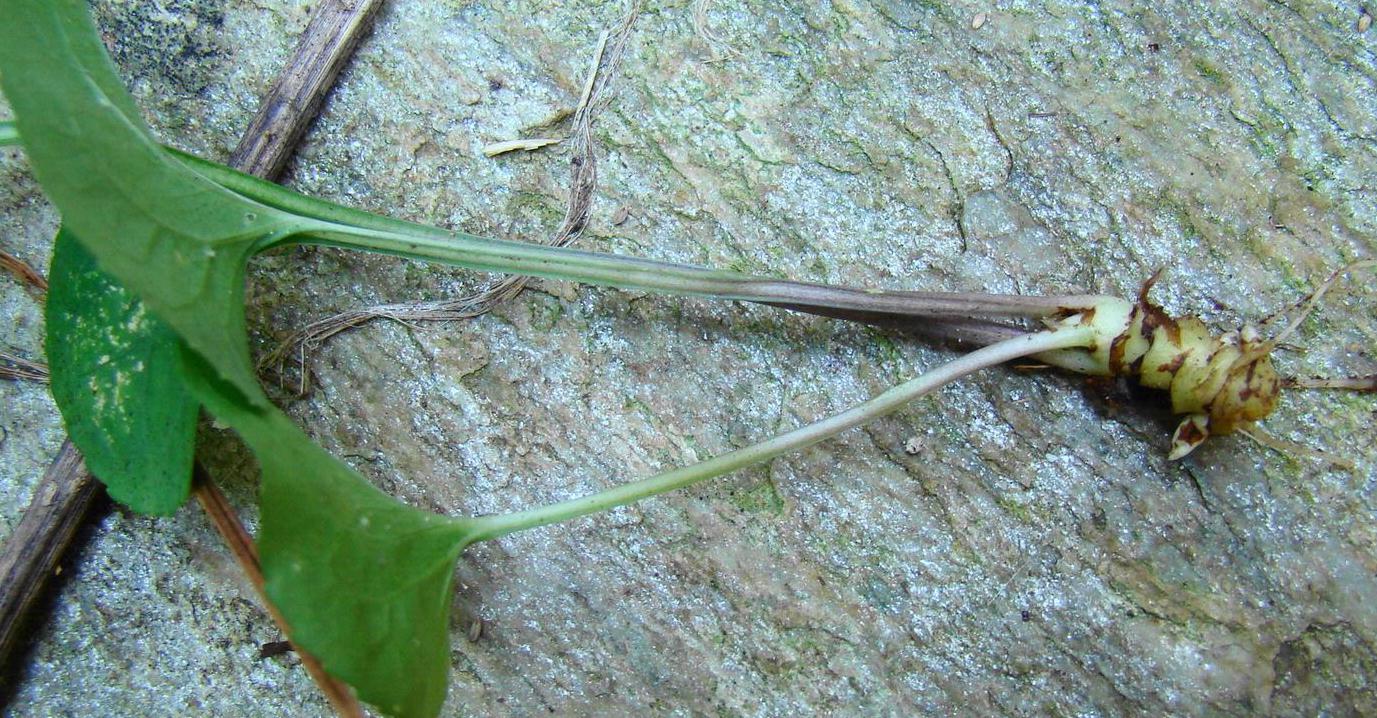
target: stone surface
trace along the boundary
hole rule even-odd
[[[1233,437],[1212,441],[1181,464],[1164,461],[1172,421],[1152,397],[1052,373],[995,369],[829,443],[679,494],[470,549],[460,564],[448,715],[615,714],[733,715],[974,713],[1364,714],[1377,710],[1377,455],[1372,397],[1296,391],[1264,426],[1273,434],[1350,460],[1351,471]],[[594,218],[581,246],[816,280],[885,287],[1044,293],[1090,290],[1128,295],[1163,266],[1157,299],[1227,329],[1291,304],[1341,263],[1373,254],[1377,222],[1377,31],[1357,33],[1358,6],[1309,2],[1145,3],[1122,9],[1065,2],[915,3],[880,1],[768,9],[745,3],[656,3],[639,18],[615,97],[594,132],[603,159]],[[478,321],[440,325],[375,324],[330,342],[313,359],[317,391],[283,403],[311,434],[395,496],[450,514],[492,512],[563,499],[718,453],[843,408],[952,355],[906,337],[755,308],[538,282],[530,292]],[[489,160],[479,150],[491,141],[566,133],[598,33],[618,19],[622,3],[391,3],[303,146],[288,181],[300,190],[360,207],[483,234],[533,239],[553,231],[564,211],[568,155],[563,145]],[[10,708],[15,714],[320,715],[326,706],[292,658],[257,659],[258,644],[279,638],[198,512],[189,507],[167,520],[108,514],[73,565]],[[94,6],[126,78],[159,134],[177,146],[223,160],[309,17],[308,3],[277,0],[98,1]],[[328,250],[297,250],[255,262],[250,317],[260,349],[306,321],[365,303],[444,297],[482,281],[461,271]],[[1377,332],[1369,274],[1329,301],[1280,360],[1292,374],[1372,374]],[[5,383],[0,470],[0,537],[7,533],[62,434],[41,387]],[[41,265],[55,224],[16,150],[4,150],[0,202],[4,248]],[[252,519],[253,463],[228,436],[207,428],[203,455]],[[28,357],[41,353],[41,317],[33,297],[3,281],[4,343]]]

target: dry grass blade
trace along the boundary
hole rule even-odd
[[[557,230],[545,241],[546,245],[564,247],[576,241],[587,225],[597,184],[597,158],[591,134],[594,121],[610,101],[612,85],[617,77],[633,25],[640,11],[640,2],[634,4],[615,29],[601,35],[577,109],[573,117],[571,170],[569,199],[564,218]],[[260,362],[260,366],[274,367],[281,374],[288,357],[296,356],[301,373],[299,391],[306,392],[308,372],[306,366],[309,355],[331,337],[379,318],[405,322],[461,320],[481,315],[519,294],[530,279],[524,276],[506,276],[495,280],[473,294],[453,299],[379,305],[348,311],[312,323],[294,332]]]
[[[49,377],[48,367],[44,364],[27,360],[7,352],[0,352],[0,378],[12,380],[23,380],[47,383]]]
[[[482,153],[487,157],[494,157],[511,152],[522,151],[533,151],[560,142],[558,138],[529,138],[493,143],[484,147]]]

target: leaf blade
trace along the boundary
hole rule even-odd
[[[64,222],[85,245],[103,269],[138,296],[256,403],[267,404],[258,386],[248,354],[242,307],[243,266],[263,237],[297,231],[304,220],[242,198],[205,179],[169,157],[152,138],[118,78],[81,0],[8,0],[5,22],[0,23],[0,76],[33,169],[49,198],[60,208]]]
[[[51,375],[50,386],[71,440],[81,451],[89,470],[103,482],[112,497],[140,513],[169,514],[182,504],[189,493],[195,429],[199,403],[191,396],[179,374],[179,342],[174,332],[146,310],[144,305],[96,267],[96,263],[69,231],[61,229],[55,239],[50,289],[46,305],[46,343]]]
[[[292,639],[319,658],[327,670],[354,686],[360,698],[394,715],[432,716],[438,713],[447,692],[449,669],[449,617],[456,560],[475,535],[473,521],[439,516],[407,506],[373,487],[358,473],[317,446],[279,410],[248,405],[194,353],[183,352],[184,373],[194,392],[218,418],[234,426],[262,464],[260,554],[268,595],[290,624]]]

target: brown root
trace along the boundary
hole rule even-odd
[[[1330,453],[1317,450],[1285,440],[1267,433],[1258,427],[1240,428],[1239,432],[1260,445],[1286,455],[1300,456],[1320,460],[1352,472],[1356,467],[1354,463],[1342,457]]]
[[[1308,389],[1333,389],[1360,392],[1377,392],[1377,374],[1372,375],[1332,378],[1313,377],[1309,378],[1287,378],[1282,381],[1285,387]]]
[[[1257,352],[1263,354],[1269,353],[1293,333],[1306,318],[1316,310],[1324,296],[1341,277],[1356,269],[1377,267],[1377,260],[1370,259],[1354,261],[1337,270],[1313,292],[1295,306],[1302,309],[1275,338],[1257,348]]]

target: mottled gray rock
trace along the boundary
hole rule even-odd
[[[1265,426],[1272,434],[1351,460],[1352,472],[1231,437],[1212,441],[1180,464],[1164,461],[1171,421],[1151,397],[1052,373],[996,369],[824,445],[660,500],[472,548],[460,563],[449,714],[854,714],[1371,713],[1377,672],[1377,457],[1371,396],[1294,392]],[[1291,304],[1342,262],[1373,254],[1377,217],[1377,31],[1357,33],[1358,5],[1314,3],[950,4],[875,1],[796,9],[710,2],[654,5],[639,19],[613,103],[594,132],[603,158],[594,220],[581,246],[816,280],[885,287],[1044,293],[1089,290],[1131,295],[1155,269],[1168,268],[1154,294],[1169,308],[1230,328]],[[478,321],[441,325],[375,324],[329,343],[313,360],[319,387],[307,400],[281,399],[308,431],[387,490],[420,507],[457,514],[502,511],[563,499],[718,453],[842,408],[953,355],[909,338],[756,308],[537,282],[532,291]],[[365,208],[487,235],[534,238],[553,232],[563,212],[568,156],[563,146],[487,160],[478,150],[491,141],[566,133],[598,32],[618,19],[622,3],[391,3],[305,143],[288,180],[300,190]],[[326,708],[293,658],[256,659],[258,644],[278,638],[200,515],[189,507],[169,520],[110,514],[73,567],[11,709],[20,714],[302,715]],[[95,5],[128,81],[162,138],[210,157],[225,158],[310,14],[306,2],[102,2]],[[365,303],[443,297],[481,282],[461,271],[328,250],[297,250],[256,261],[250,318],[260,349],[308,320]],[[51,405],[36,386],[0,384],[6,407],[0,457],[0,532],[7,532],[61,435]],[[1334,296],[1280,361],[1293,374],[1374,373],[1374,297],[1362,288]],[[40,264],[55,224],[16,151],[5,151],[0,203],[5,247]],[[251,517],[252,461],[225,434],[207,429],[204,456]],[[36,357],[41,319],[31,297],[4,283],[5,343]],[[475,617],[485,626],[477,643],[464,638]]]

